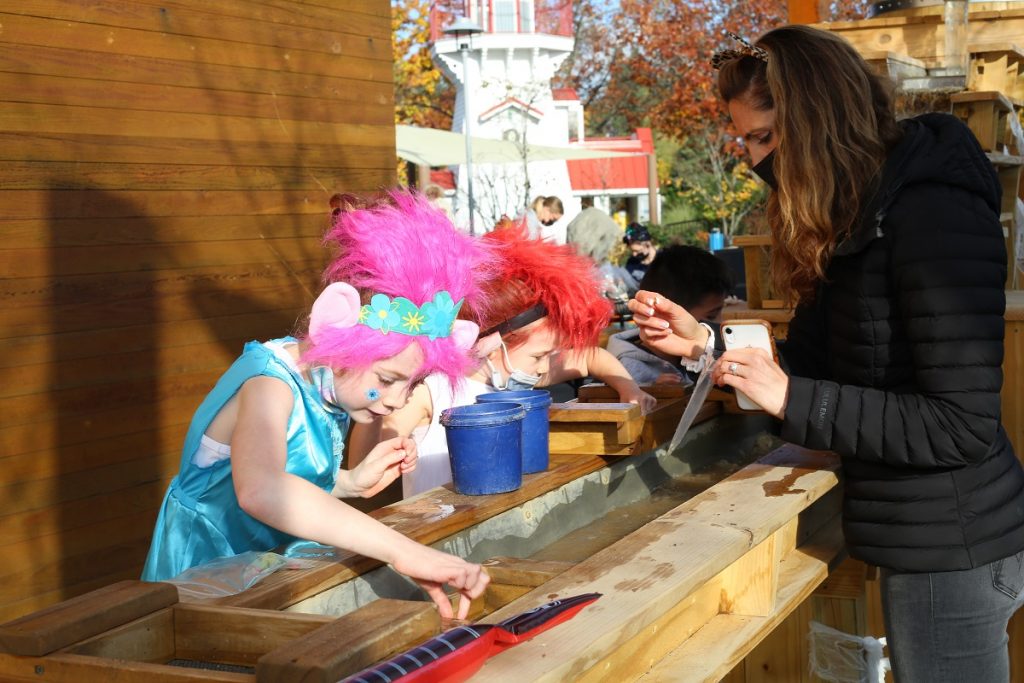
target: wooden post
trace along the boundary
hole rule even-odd
[[[788,21],[793,24],[810,24],[820,22],[818,0],[789,0],[788,5]]]

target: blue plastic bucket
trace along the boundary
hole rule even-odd
[[[550,393],[545,390],[518,390],[480,394],[476,399],[479,404],[512,401],[520,404],[527,410],[523,423],[523,473],[528,474],[547,470],[549,462],[549,408],[552,402]]]
[[[483,495],[507,492],[519,488],[522,483],[522,428],[526,411],[521,404],[514,402],[501,402],[458,406],[442,411],[440,422],[445,428],[454,486],[458,493],[468,495]]]

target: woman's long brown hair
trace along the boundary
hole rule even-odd
[[[719,73],[719,93],[726,102],[739,98],[759,111],[775,110],[774,134],[778,137],[773,169],[779,186],[768,199],[768,219],[773,233],[770,272],[773,290],[791,304],[812,298],[817,284],[825,279],[825,271],[835,248],[854,228],[864,202],[869,199],[886,154],[901,136],[894,114],[891,82],[877,75],[844,39],[822,30],[796,25],[775,29],[765,34],[756,44],[768,52],[768,63],[749,55],[723,64]]]

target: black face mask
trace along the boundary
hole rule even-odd
[[[754,166],[750,169],[759,177],[774,191],[778,190],[774,169],[775,150],[773,150]]]

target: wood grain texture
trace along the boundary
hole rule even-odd
[[[0,620],[9,619],[118,580],[138,577],[164,489],[179,465],[181,442],[194,409],[248,340],[276,338],[292,331],[320,288],[320,272],[330,255],[319,241],[327,225],[332,192],[374,192],[395,182],[394,129],[390,5],[383,0],[317,3],[298,0],[168,0],[73,2],[65,0],[25,0],[0,9],[0,146],[0,265],[5,275],[0,287],[0,408],[6,412],[0,428],[0,549],[6,578],[0,589]],[[66,668],[85,680],[79,659]]]

